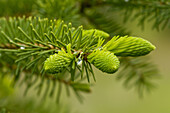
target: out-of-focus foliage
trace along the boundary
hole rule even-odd
[[[22,96],[17,96],[16,94],[17,92],[15,91],[14,93],[14,89],[11,86],[12,82],[9,77],[6,76],[2,78],[0,75],[0,113],[56,113],[56,111],[60,113],[71,113],[71,112],[68,106],[60,104],[56,104],[53,102],[49,102],[45,101],[45,99],[41,101],[35,101],[35,98],[31,97],[27,98]],[[37,100],[39,100],[38,98]]]
[[[69,106],[64,105],[64,106],[50,102],[43,101],[39,102],[34,101],[37,99],[33,98],[23,98],[25,97],[20,98],[15,96],[11,97],[7,97],[9,98],[5,100],[0,99],[0,113],[56,113],[56,111],[60,113],[69,113],[73,112],[67,107]]]
[[[31,15],[33,6],[35,4],[36,0],[0,0],[0,16],[6,16],[4,17],[13,16],[19,16],[24,15],[28,16]]]
[[[63,20],[68,23],[68,22],[72,22],[74,26],[75,25],[78,25],[79,22],[80,24],[79,19],[80,15],[78,13],[78,8],[79,10],[78,6],[79,7],[77,3],[77,0],[37,0],[35,8],[34,15],[47,18],[52,19],[59,19]]]
[[[141,25],[143,29],[145,21],[154,21],[153,26],[153,28],[159,29],[163,29],[170,26],[170,1],[168,0],[36,0],[38,1],[32,0],[0,0],[0,5],[1,9],[0,12],[0,16],[9,16],[32,15],[50,18],[54,18],[58,19],[59,18],[66,21],[67,22],[73,22],[74,25],[78,25],[83,24],[87,27],[92,27],[100,29],[112,34],[118,33],[116,34],[126,34],[128,33],[123,31],[125,30],[123,26],[119,24],[119,16],[124,17],[124,21],[132,20],[137,19],[139,20],[139,25]],[[113,29],[110,33],[109,31],[110,31],[109,27]]]
[[[121,71],[119,71],[117,78],[119,80],[125,79],[124,80],[124,86],[129,89],[135,89],[139,94],[139,96],[143,96],[144,93],[152,91],[152,89],[156,87],[154,80],[160,77],[158,73],[159,73],[157,69],[156,65],[154,65],[148,57],[140,57],[136,58],[121,58]]]
[[[6,76],[4,77],[3,78],[1,74],[0,77],[0,99],[1,99],[8,96],[12,94],[13,90],[11,86],[11,82],[10,78]]]
[[[115,11],[115,9],[119,10],[120,13],[122,11],[121,15],[123,15],[124,19],[125,22],[129,20],[133,21],[131,20],[137,19],[138,21],[138,25],[140,25],[144,30],[144,25],[146,21],[150,21],[148,22],[154,21],[153,23],[153,27],[151,28],[159,30],[162,29],[162,30],[166,28],[166,27],[170,28],[170,0],[100,0],[104,2],[102,2],[98,3],[100,4],[104,3],[103,4],[112,6],[113,11]]]
[[[110,11],[110,7],[104,6],[102,7],[95,7],[84,9],[85,11],[83,12],[83,16],[86,17],[87,20],[89,24],[88,26],[91,27],[100,29],[110,34],[111,36],[111,37],[115,35],[125,35],[129,34],[124,27],[125,26],[120,25],[119,21],[118,23],[117,21],[118,17],[115,17],[119,15],[115,14],[113,13],[115,12]]]

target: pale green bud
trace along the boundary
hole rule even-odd
[[[156,48],[154,45],[153,45],[148,41],[144,39],[137,37],[130,37],[124,36],[126,37],[112,37],[114,38],[109,41],[109,43],[108,41],[104,47],[105,48],[109,51],[113,52],[115,55],[120,56],[124,56],[122,57],[129,56],[135,57],[138,56],[142,56],[150,53],[150,52]]]
[[[109,73],[110,74],[114,73],[118,70],[120,62],[118,58],[112,53],[108,51],[102,51],[98,50],[90,54],[87,58],[89,62],[90,62],[97,68],[103,72]]]
[[[69,66],[73,58],[73,55],[72,55],[68,53],[67,53],[63,50],[64,51],[59,51],[57,54],[51,55],[50,56],[45,62],[44,67],[45,71],[51,74],[54,74],[62,72],[65,68]]]
[[[94,35],[97,39],[98,38],[100,37],[105,39],[109,37],[109,34],[103,31],[96,29],[91,29],[87,30],[83,30],[83,36],[91,36],[94,31]]]

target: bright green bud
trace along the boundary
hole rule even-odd
[[[118,58],[112,53],[108,51],[102,51],[99,50],[92,52],[87,58],[90,63],[91,63],[97,68],[103,72],[109,73],[110,74],[114,73],[118,70],[120,62]]]
[[[97,38],[101,37],[101,38],[105,39],[109,37],[109,34],[103,31],[96,29],[92,29],[88,30],[83,30],[83,36],[91,36],[94,31],[94,36]]]
[[[69,66],[73,58],[73,55],[65,52],[63,49],[61,52],[60,50],[57,54],[51,55],[50,56],[45,62],[44,67],[45,71],[49,73],[54,74],[62,72],[65,68]]]
[[[148,41],[144,39],[136,37],[126,37],[128,36],[122,37],[120,37],[116,36],[118,37],[113,37],[109,42],[108,41],[104,47],[105,48],[109,51],[113,52],[115,55],[120,56],[124,56],[122,57],[129,56],[135,57],[137,56],[141,56],[145,55],[149,53],[156,48],[155,47],[154,45],[153,45]]]

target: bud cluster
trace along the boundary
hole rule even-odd
[[[138,56],[142,56],[147,54],[151,52],[151,51],[155,49],[155,46],[153,45],[148,41],[141,38],[135,37],[128,37],[126,36],[122,37],[116,36],[118,37],[114,37],[104,45],[102,49],[98,49],[94,50],[89,55],[89,52],[86,56],[86,60],[91,63],[97,68],[103,72],[109,73],[110,74],[114,73],[118,70],[120,63],[119,58],[118,60],[117,56],[124,56],[122,57],[130,56],[134,57]],[[71,49],[71,44],[68,44],[67,47],[67,54],[64,49],[55,54],[50,56],[45,62],[45,64],[44,66],[46,71],[52,74],[59,73],[61,72],[66,68],[71,65],[71,62],[73,61],[75,54],[72,54]],[[98,31],[96,31],[100,34],[102,32]],[[87,31],[85,32],[89,32],[91,31]]]

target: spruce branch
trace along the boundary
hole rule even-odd
[[[52,26],[48,27],[49,21],[46,19],[42,20],[37,18],[32,19],[32,17],[31,17],[27,19],[25,18],[9,18],[9,21],[5,20],[6,19],[1,19],[2,24],[1,29],[1,40],[1,57],[5,57],[7,52],[9,52],[9,54],[14,56],[14,59],[12,59],[12,64],[16,63],[15,68],[11,68],[16,71],[14,72],[16,82],[20,77],[21,73],[23,70],[25,74],[26,73],[23,81],[28,81],[28,86],[26,90],[27,93],[27,90],[39,79],[35,79],[35,82],[32,82],[32,80],[27,78],[33,78],[31,77],[35,74],[39,75],[40,73],[45,77],[48,79],[56,80],[67,85],[70,85],[78,95],[77,91],[83,91],[83,88],[86,92],[90,92],[89,85],[78,83],[77,82],[68,84],[65,80],[58,77],[52,76],[45,74],[43,67],[43,63],[48,56],[48,55],[59,51],[62,49],[67,49],[66,47],[66,43],[71,43],[75,46],[77,45],[77,41],[79,41],[78,37],[83,38],[83,41],[86,41],[86,43],[82,43],[88,46],[85,47],[91,46],[86,44],[87,42],[85,38],[82,37],[82,29],[81,25],[77,30],[75,30],[73,35],[68,33],[72,33],[74,29],[70,25],[70,28],[69,28],[61,22],[58,26],[58,24],[53,26],[54,32],[48,32],[50,31],[42,32],[48,29],[48,30],[52,28]],[[41,87],[44,82],[41,82],[38,88],[40,92],[41,88]],[[78,49],[82,46],[80,41],[79,46],[80,47],[75,47]],[[77,84],[85,88],[78,87],[74,84]],[[72,52],[76,52],[76,50],[72,48]],[[9,26],[9,24],[14,25],[13,27]],[[51,25],[55,23],[51,21]],[[2,65],[6,67],[6,63]],[[43,26],[43,29],[38,29]],[[30,73],[30,68],[33,68]],[[16,30],[13,33],[12,30]],[[38,28],[37,29],[35,28],[34,27],[34,26]],[[38,26],[35,25],[38,23]],[[15,38],[15,36],[17,37],[19,38]],[[7,24],[4,26],[2,25]],[[27,30],[23,30],[26,29],[27,27]],[[57,35],[58,39],[56,37]],[[77,54],[79,54],[78,51]]]
[[[4,18],[0,19],[0,25],[1,29],[0,36],[1,40],[0,41],[1,48],[0,49],[3,59],[5,59],[6,55],[13,56],[11,59],[10,65],[13,65],[12,71],[14,75],[15,82],[21,81],[20,84],[26,83],[27,85],[25,92],[25,95],[31,87],[40,80],[39,84],[36,86],[37,94],[40,95],[45,83],[46,85],[46,90],[44,94],[44,99],[50,91],[52,96],[56,87],[56,82],[58,87],[56,99],[58,103],[60,98],[64,83],[69,96],[69,86],[75,93],[80,101],[82,101],[82,97],[79,92],[91,92],[90,88],[91,78],[96,81],[95,75],[93,71],[92,64],[97,68],[103,72],[110,74],[114,73],[118,70],[119,66],[119,60],[116,56],[117,54],[120,56],[129,56],[133,55],[134,57],[146,55],[156,48],[149,42],[141,38],[135,37],[114,37],[108,42],[104,45],[105,40],[110,36],[105,32],[97,29],[83,30],[82,25],[77,28],[72,27],[72,23],[66,24],[60,20],[49,20],[46,18],[43,19],[34,17],[24,18],[26,17],[12,18],[10,16],[9,20]],[[1,64],[6,66],[8,61],[5,62]],[[53,88],[49,90],[50,85],[53,84]],[[88,83],[83,83],[86,78]],[[24,77],[20,77],[23,73]],[[127,46],[129,48],[127,51]]]

